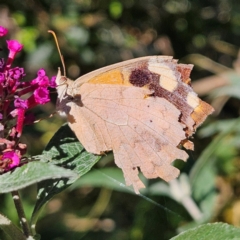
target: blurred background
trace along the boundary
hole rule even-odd
[[[49,76],[56,75],[57,69],[61,64],[53,37],[47,32],[50,28],[56,33],[65,62],[68,77],[73,79],[98,68],[121,61],[148,55],[172,55],[182,63],[194,64],[192,75],[193,88],[206,101],[214,106],[215,112],[198,130],[194,137],[195,151],[189,152],[190,158],[186,164],[176,160],[175,164],[181,171],[181,176],[170,184],[157,180],[146,181],[147,188],[142,192],[144,196],[137,196],[119,183],[124,183],[120,170],[115,167],[111,156],[100,161],[93,170],[88,173],[69,189],[53,198],[48,204],[41,215],[37,228],[43,239],[63,240],[67,239],[142,240],[169,239],[182,231],[203,223],[221,221],[240,227],[240,137],[239,103],[240,95],[240,57],[239,53],[240,35],[240,2],[231,0],[108,0],[62,0],[50,1],[44,0],[34,1],[0,0],[0,24],[10,30],[9,38],[18,40],[24,44],[24,49],[13,64],[24,67],[29,80],[35,78],[38,69],[45,68]],[[27,126],[22,141],[28,144],[28,154],[33,155],[40,154],[48,142],[64,121],[57,116],[55,116],[32,126]],[[18,221],[11,198],[7,195],[0,195],[0,211],[17,223]],[[30,216],[36,197],[36,185],[21,191],[27,215]],[[35,110],[39,117],[46,117],[55,111],[56,93],[52,93],[52,102]],[[1,39],[1,48],[5,49],[5,41]],[[1,55],[6,55],[8,51],[2,50]]]

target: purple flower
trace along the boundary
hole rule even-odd
[[[49,80],[49,78],[47,77],[44,69],[40,69],[37,74],[38,76],[37,78],[31,81],[31,85],[37,84],[39,86],[44,87],[48,87],[50,83]]]
[[[39,78],[40,77],[46,76],[45,70],[43,68],[39,70],[37,74]]]
[[[50,101],[49,94],[49,90],[46,88],[42,87],[38,87],[38,88],[34,90],[33,95],[31,96],[27,99],[28,103],[28,109],[32,108],[39,104],[45,104]]]
[[[21,81],[25,75],[23,68],[16,66],[18,67],[10,68],[13,62],[16,54],[22,50],[23,46],[16,40],[8,40],[7,45],[9,52],[7,60],[0,58],[0,112],[0,131],[1,135],[0,142],[0,174],[10,170],[15,167],[20,165],[21,157],[26,153],[27,147],[26,145],[20,142],[20,138],[25,125],[34,123],[35,117],[29,110],[37,105],[46,103],[50,101],[48,87],[56,87],[55,78],[49,79],[44,69],[40,69],[37,73],[37,77],[31,81]],[[0,26],[0,37],[7,33],[6,29]],[[21,96],[28,94],[28,98],[27,99]]]
[[[17,80],[21,80],[23,77],[24,75],[25,77],[24,69],[22,68],[16,67],[11,69],[8,71],[8,73],[10,78]]]
[[[14,106],[17,108],[27,109],[28,107],[28,105],[27,100],[24,100],[20,98],[16,98],[14,102]]]
[[[5,28],[1,26],[0,27],[0,37],[1,37],[5,36],[8,32],[9,31]]]
[[[49,78],[46,76],[39,78],[38,86],[39,85],[41,87],[46,87],[46,89],[49,85]]]
[[[54,88],[58,87],[57,86],[56,81],[56,76],[53,76],[50,81],[49,83],[49,87]]]
[[[10,68],[12,63],[14,59],[16,54],[22,50],[23,46],[24,45],[20,44],[17,40],[7,40],[7,44],[9,51],[9,53],[7,63],[5,69],[4,69],[5,71],[9,69]]]
[[[11,55],[15,56],[15,54],[21,51],[23,47],[22,43],[21,45],[17,40],[8,40],[6,41],[7,43],[8,48],[10,51],[9,57],[13,56]]]
[[[35,90],[33,94],[34,94],[35,101],[40,104],[44,104],[50,101],[49,94],[49,93],[48,89],[43,87],[39,87],[39,88]]]
[[[20,84],[21,86],[20,80],[25,76],[24,69],[22,68],[16,67],[12,69],[10,69],[5,71],[6,77],[6,85],[8,88],[9,93],[13,94],[14,93],[15,93],[19,86]]]
[[[13,151],[4,152],[2,156],[2,160],[1,158],[2,161],[6,160],[10,160],[10,162],[6,168],[5,170],[9,170],[18,166],[19,166],[20,162],[20,159],[18,155],[12,150]]]

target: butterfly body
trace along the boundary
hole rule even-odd
[[[153,178],[160,177],[167,181],[175,179],[180,171],[170,164],[176,159],[186,160],[188,156],[184,150],[180,149],[181,145],[191,150],[194,146],[188,139],[195,131],[196,127],[213,111],[212,107],[198,98],[196,94],[191,88],[189,76],[193,65],[177,64],[177,61],[167,56],[155,56],[135,59],[119,63],[94,71],[79,78],[75,81],[70,80],[58,73],[57,79],[58,89],[58,98],[57,109],[66,115],[69,125],[88,152],[96,154],[101,154],[108,151],[113,151],[116,164],[123,170],[127,185],[132,185],[137,193],[144,186],[138,177],[139,168],[147,178]]]

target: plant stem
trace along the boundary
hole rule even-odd
[[[174,197],[174,199],[181,203],[185,208],[191,216],[195,221],[201,220],[203,218],[203,214],[200,210],[197,205],[194,201],[190,195],[190,191],[187,186],[180,182],[180,180],[175,179],[171,181],[170,180],[169,184],[171,192]]]
[[[189,196],[185,196],[181,201],[182,204],[185,208],[195,221],[201,220],[203,218],[203,214],[198,207],[193,199]]]
[[[31,233],[31,231],[28,224],[25,214],[22,204],[19,192],[18,191],[14,191],[10,194],[12,194],[13,202],[14,200],[15,207],[17,211],[19,219],[20,219],[20,223],[22,227],[24,235],[27,237],[32,236]]]

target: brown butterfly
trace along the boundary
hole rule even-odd
[[[170,181],[178,176],[179,170],[170,164],[176,159],[187,160],[188,155],[181,147],[193,150],[193,143],[188,140],[198,127],[213,110],[211,106],[199,98],[190,85],[190,73],[193,65],[179,64],[170,56],[149,56],[126,61],[105,67],[85,75],[73,81],[61,75],[60,69],[56,80],[58,95],[57,108],[60,112],[65,114],[69,125],[87,151],[96,154],[102,154],[109,151],[113,151],[115,162],[123,171],[127,185],[133,185],[135,192],[144,187],[138,176],[139,170],[143,173],[146,178],[155,178],[160,177],[166,181]]]

